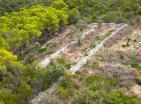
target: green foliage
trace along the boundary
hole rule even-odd
[[[131,20],[132,21],[134,17],[139,17],[141,12],[140,4],[140,0],[134,0],[136,1],[130,0],[126,0],[122,1],[116,0],[105,0],[107,1],[100,0],[94,1],[96,0],[88,0],[90,1],[84,0],[65,0],[65,2],[62,0],[5,0],[0,0],[0,7],[1,15],[5,13],[6,12],[17,11],[21,10],[19,9],[25,7],[29,7],[32,5],[39,4],[43,4],[48,6],[52,5],[52,7],[60,10],[67,11],[70,16],[70,20],[69,18],[70,23],[74,23],[78,18],[78,17],[82,16],[83,18],[87,17],[85,18],[91,19],[91,21],[95,21],[110,22],[127,22]]]
[[[140,64],[138,61],[134,60],[131,62],[131,67],[135,68],[139,68]]]
[[[39,69],[34,72],[30,71],[30,73],[27,72],[29,69],[25,72],[26,76],[31,76],[31,83],[32,89],[38,92],[38,91],[43,90],[47,90],[45,89],[49,88],[61,78],[61,77],[66,75],[65,69],[66,70],[68,66],[67,67],[67,63],[64,57],[60,57],[59,59],[52,61],[51,60],[51,64],[48,67],[43,69]],[[28,74],[30,75],[27,75]]]
[[[140,104],[139,98],[138,100],[137,97],[133,96],[127,96],[122,92],[124,91],[117,90],[113,90],[109,92],[104,94],[104,102],[103,100],[104,104]]]
[[[14,94],[13,94],[7,90],[3,89],[0,89],[0,103],[2,104],[18,104],[18,101],[16,100],[18,100],[16,95]],[[3,103],[1,103],[1,102],[2,102]]]
[[[90,47],[93,48],[95,48],[97,44],[97,42],[93,42]]]
[[[36,94],[45,89],[48,88],[60,78],[60,77],[65,75],[65,69],[70,68],[71,64],[67,64],[66,60],[63,57],[54,62],[52,62],[50,68],[34,71],[34,67],[25,65],[18,61],[18,57],[10,52],[8,52],[12,50],[17,49],[22,46],[23,48],[28,46],[41,37],[45,37],[45,34],[48,38],[48,34],[52,35],[56,32],[66,27],[68,23],[72,24],[76,23],[77,28],[80,28],[80,32],[84,28],[88,22],[114,22],[118,23],[131,21],[131,23],[141,23],[141,11],[140,0],[0,0],[0,47],[0,104],[24,104],[28,103],[32,95],[32,91]],[[136,97],[132,96],[127,96],[119,90],[112,90],[109,88],[116,86],[119,81],[120,81],[119,77],[111,77],[109,78],[98,75],[92,75],[94,76],[89,76],[85,79],[85,83],[88,88],[85,92],[84,90],[74,97],[73,104],[138,104],[140,103]],[[78,87],[71,78],[67,76],[61,83],[58,93],[59,97],[67,98],[68,97],[73,96],[74,90],[78,88]],[[133,68],[139,68],[139,62],[134,60],[130,63]],[[91,62],[90,66],[95,69],[99,67],[99,62]],[[37,50],[39,54],[47,51],[46,48],[40,48]],[[140,85],[141,81],[138,79],[136,79],[136,83]],[[96,42],[91,45],[92,48],[96,46]],[[80,76],[80,72],[75,73],[82,78],[84,76]],[[113,30],[112,30],[107,33],[109,36]],[[112,91],[103,91],[104,88]],[[30,60],[33,60],[32,56],[29,55]]]
[[[36,71],[35,72],[33,77],[33,81],[32,85],[33,89],[36,89],[34,90],[39,89],[44,90],[50,87],[53,83],[57,82],[61,76],[65,75],[65,68],[66,70],[65,65],[65,60],[63,64],[63,60],[59,59],[59,60],[51,62],[51,63],[50,67],[49,65],[47,69],[39,69]]]
[[[59,25],[60,27],[58,28],[62,28],[65,27],[68,23],[68,13],[67,15],[66,11],[57,10],[56,13],[59,19]]]
[[[68,5],[62,0],[56,0],[52,3],[52,7],[58,9],[59,10],[68,11]]]
[[[84,20],[80,20],[76,19],[78,20],[76,23],[76,27],[80,29],[81,30],[83,30],[86,26],[87,28],[88,23],[87,20],[83,19]]]
[[[22,7],[27,7],[35,3],[35,0],[0,0],[0,15],[2,15],[6,12],[17,11],[18,10]]]
[[[135,79],[136,83],[141,86],[141,79],[137,79],[139,78]]]
[[[104,91],[96,91],[94,92],[89,90],[85,90],[87,91],[84,91],[80,93],[76,96],[74,97],[73,104],[140,104],[140,101],[137,97],[133,96],[128,96],[123,93],[123,91],[119,90],[112,90],[108,92]]]
[[[77,86],[76,82],[74,82],[71,76],[66,75],[61,82],[59,89],[57,94],[62,97],[64,98],[72,96],[74,91],[77,87]]]
[[[69,6],[69,8],[77,8],[81,14],[82,17],[86,17],[92,21],[99,22],[97,21],[106,22],[116,22],[118,23],[131,21],[133,19],[137,16],[140,16],[140,10],[141,12],[140,5],[140,0],[134,0],[136,1],[130,0],[122,0],[124,1],[118,0],[104,0],[106,1],[102,0],[76,0],[78,1],[72,0],[66,0],[66,2]]]
[[[66,26],[67,22],[68,15],[67,14],[65,11],[55,9],[55,8],[43,6],[34,6],[28,9],[23,9],[22,11],[18,12],[13,12],[4,16],[0,17],[0,23],[1,21],[0,28],[0,42],[1,40],[0,46],[6,49],[8,49],[10,50],[18,47],[24,44],[28,45],[29,44],[31,43],[33,39],[40,37],[43,31],[48,31],[49,33],[53,31],[57,31],[58,30],[60,26]]]
[[[31,90],[30,85],[27,84],[27,82],[26,77],[28,76],[24,76],[23,73],[26,68],[24,65],[19,62],[17,56],[12,54],[12,53],[2,49],[0,49],[0,89],[1,87],[0,94],[0,101],[4,103],[5,104],[26,104],[24,103],[28,102],[30,96],[31,98]]]
[[[63,72],[64,73],[62,69],[60,68],[57,68],[53,69],[48,69],[48,70],[44,76],[43,79],[43,89],[44,89],[48,88],[62,76],[63,76]]]
[[[70,10],[68,14],[69,14],[69,23],[72,24],[77,22],[81,17],[79,16],[81,16],[79,11],[75,8],[74,8]]]
[[[85,66],[92,68],[92,69],[96,69],[100,68],[100,61],[98,60],[91,60],[87,62],[89,63]]]
[[[120,79],[119,77],[112,77],[114,78],[109,78],[107,79],[109,83],[111,86],[115,86],[119,83]]]
[[[136,16],[135,18],[130,21],[130,24],[141,24],[141,16]]]
[[[7,82],[11,82],[10,81],[9,79],[13,79],[13,77],[19,76],[19,75],[21,71],[24,67],[23,66],[19,61],[18,63],[17,57],[18,56],[14,55],[11,53],[5,50],[1,49],[0,50],[0,72],[2,76],[1,77],[1,81],[3,81],[7,83]]]
[[[93,91],[92,91],[86,90],[88,91],[84,91],[78,94],[74,99],[72,103],[73,104],[95,104],[95,96]]]
[[[43,4],[48,6],[52,5],[50,4],[55,0],[0,0],[0,16],[6,14],[7,12],[18,11],[22,9],[23,8],[31,7],[31,6],[39,4]]]
[[[91,84],[94,83],[94,76],[88,76],[85,81],[87,84]]]
[[[74,0],[65,0],[65,1],[69,7],[71,9],[75,7],[76,7],[80,6],[83,2],[83,0],[76,0],[78,1]]]
[[[39,53],[43,53],[47,51],[47,49],[45,48],[38,48],[37,51]]]
[[[102,89],[102,85],[104,88],[107,84],[107,82],[102,76],[98,75],[92,75],[88,76],[85,80],[86,85],[87,84],[89,89],[93,91],[97,91],[101,89]]]
[[[0,46],[3,48],[10,50],[17,48],[24,44],[28,45],[35,39],[45,34],[42,33],[53,33],[61,28],[66,27],[68,21],[70,23],[68,24],[76,23],[79,19],[83,18],[87,18],[87,20],[95,21],[110,22],[126,22],[131,20],[135,17],[138,17],[137,21],[140,21],[140,14],[141,10],[139,4],[139,0],[131,1],[133,0],[126,0],[122,1],[114,0],[106,0],[108,1],[98,0],[99,1],[91,0],[88,1],[84,0],[76,0],[78,1],[72,0],[65,0],[65,2],[62,0],[56,0],[50,1],[41,0],[43,1],[38,0],[34,1],[34,0],[31,1],[25,0],[16,1],[12,0],[11,1],[7,0],[6,3],[11,3],[10,6],[11,9],[14,8],[13,5],[18,7],[16,8],[20,8],[21,4],[25,5],[34,4],[38,4],[43,3],[46,5],[51,4],[51,6],[49,7],[41,5],[36,6],[32,6],[31,8],[22,9],[21,11],[17,12],[13,12],[10,14],[5,14],[5,16],[0,17]],[[3,8],[3,5],[6,5],[4,1],[2,0],[1,0],[2,4],[1,8]],[[8,7],[4,7],[5,9],[7,8],[8,10]]]
[[[28,102],[28,100],[32,94],[32,91],[30,85],[29,85],[25,82],[22,81],[19,85],[19,86],[16,87],[16,90],[18,94],[16,95],[18,95],[18,99],[22,99],[20,100],[19,101],[21,104],[24,103]]]
[[[112,34],[115,30],[116,29],[113,29],[109,31],[104,35],[108,36]]]

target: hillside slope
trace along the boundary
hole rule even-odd
[[[55,79],[55,84],[53,84],[45,91],[39,94],[32,102],[34,104],[43,104],[50,103],[54,104],[58,103],[60,104],[64,103],[71,104],[83,104],[81,103],[88,104],[103,104],[107,103],[116,104],[120,103],[127,104],[140,104],[139,99],[141,95],[139,90],[136,90],[141,88],[140,85],[140,52],[139,54],[141,44],[140,43],[141,35],[140,26],[136,27],[130,26],[124,28],[119,31],[112,37],[105,41],[104,44],[92,57],[79,71],[72,75],[69,71],[70,68],[78,62],[81,58],[76,57],[87,57],[87,52],[91,49],[96,47],[100,42],[96,44],[96,40],[92,40],[91,45],[86,45],[86,40],[85,41],[85,45],[83,45],[83,39],[82,41],[82,45],[80,46],[71,47],[71,54],[69,51],[61,57],[59,56],[57,60],[51,62],[51,65],[46,67],[47,71],[51,69],[52,71],[56,67],[57,69],[61,70],[65,70],[65,74],[60,76],[56,81]],[[111,26],[107,24],[103,24],[98,33],[98,35],[93,32],[86,35],[86,39],[90,36],[99,36],[98,41],[111,35],[113,31],[113,26],[117,28],[121,27],[123,25],[117,25],[115,24]],[[86,52],[80,52],[76,51],[79,47],[82,49],[87,46]],[[107,32],[102,30],[106,28]],[[111,28],[108,31],[107,27]],[[97,30],[97,27],[92,29]],[[78,55],[78,53],[82,54],[84,55]],[[104,31],[105,35],[102,33]],[[92,27],[96,26],[92,25]],[[128,42],[129,39],[129,44]],[[43,82],[46,83],[48,82]]]
[[[49,103],[54,104],[98,104],[140,104],[141,89],[140,72],[141,65],[140,47],[141,39],[140,35],[141,21],[141,0],[0,0],[0,104],[28,104],[32,103],[37,104],[44,104]]]

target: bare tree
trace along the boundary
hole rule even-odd
[[[133,40],[130,38],[130,36],[133,31],[131,27],[127,27],[129,28],[123,33],[126,34],[126,44],[123,44],[122,47],[126,47],[130,46],[130,42]]]

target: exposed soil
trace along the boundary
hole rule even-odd
[[[68,51],[65,55],[65,57],[68,59],[66,60],[70,62],[68,63],[72,63],[79,60],[80,59],[83,54],[84,56],[84,54],[88,49],[93,48],[94,48],[95,45],[98,44],[99,41],[103,39],[107,32],[113,29],[113,28],[109,26],[110,27],[106,26],[108,27],[103,27],[100,29],[96,28],[96,31],[94,32],[89,33],[84,39],[80,40],[80,45],[78,45],[78,43],[73,44],[68,46]]]

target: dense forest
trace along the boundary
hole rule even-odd
[[[39,92],[43,91],[51,86],[59,77],[63,75],[69,80],[71,85],[69,77],[64,70],[65,69],[62,64],[64,61],[60,60],[61,64],[59,63],[54,64],[46,70],[37,70],[34,63],[35,59],[30,62],[26,60],[22,50],[25,50],[38,43],[38,47],[46,42],[45,40],[49,40],[52,38],[56,37],[56,34],[59,33],[65,29],[70,25],[79,25],[79,26],[83,23],[87,23],[87,24],[95,22],[98,23],[108,23],[112,22],[117,23],[141,24],[141,0],[0,0],[0,104],[28,104],[33,96],[37,95]],[[140,104],[137,98],[133,97],[128,97],[124,95],[121,91],[112,91],[107,94],[104,92],[100,92],[101,95],[97,96],[102,98],[102,96],[106,98],[102,104],[119,104],[115,97],[119,97],[121,104]],[[74,104],[88,104],[83,102],[82,97],[87,96],[93,97],[93,93],[89,91],[83,92],[78,96],[83,96],[74,99]],[[38,48],[38,52],[45,50]],[[65,82],[64,80],[64,85],[71,86]],[[110,100],[114,100],[114,103],[110,103]],[[131,102],[124,102],[124,100],[128,100]],[[89,103],[91,104],[97,104],[96,103]]]

